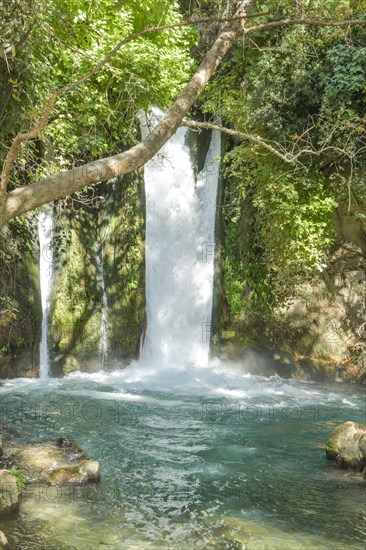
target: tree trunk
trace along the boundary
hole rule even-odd
[[[49,202],[65,197],[90,185],[132,172],[142,166],[158,152],[164,144],[175,132],[205,86],[216,70],[221,61],[243,29],[244,19],[228,23],[222,30],[196,72],[174,104],[151,133],[141,142],[127,151],[113,156],[91,162],[79,167],[45,178],[34,184],[21,187],[10,192],[6,195],[4,204],[0,206],[0,226],[15,217]],[[235,15],[248,16],[257,0],[242,0]]]

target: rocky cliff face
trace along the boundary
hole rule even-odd
[[[308,378],[339,378],[366,383],[366,231],[365,222],[352,216],[343,205],[334,212],[335,244],[328,257],[324,271],[316,274],[308,281],[301,285],[293,295],[288,299],[283,307],[276,310],[269,331],[272,341],[292,353],[295,367],[295,375]]]
[[[53,265],[53,277],[49,335],[51,371],[58,375],[80,368],[90,370],[97,370],[103,306],[101,272],[102,268],[107,298],[107,344],[109,361],[137,356],[145,317],[144,250],[144,198],[143,177],[132,176],[113,183],[101,185],[95,190],[54,205],[54,232],[53,255],[49,255]],[[0,274],[2,286],[0,296],[0,377],[27,376],[36,376],[38,370],[40,334],[42,317],[39,280],[39,250],[36,215],[32,213],[11,223],[1,230]]]
[[[279,374],[285,376],[321,380],[345,379],[365,383],[366,379],[366,235],[364,222],[349,215],[346,209],[341,207],[334,214],[335,243],[327,258],[323,272],[316,272],[291,290],[280,306],[273,308],[270,318],[250,317],[244,318],[237,322],[225,325],[230,330],[221,330],[221,336],[215,341],[215,350],[222,357],[230,360],[242,360],[248,363],[248,368],[257,372],[260,365],[269,365]],[[254,363],[252,357],[248,358],[248,349],[261,350]]]
[[[323,273],[314,275],[312,279],[301,285],[282,307],[275,310],[273,321],[268,328],[268,335],[274,344],[292,353],[296,367],[295,374],[309,378],[339,377],[359,381],[366,381],[366,258],[360,249],[350,243],[342,243],[329,256]]]
[[[0,231],[0,377],[22,376],[33,376],[37,373],[41,315],[41,305],[38,274],[39,252],[35,215],[29,215],[10,223]]]
[[[366,257],[366,208],[362,208],[362,205],[357,204],[357,211],[363,216],[355,216],[354,213],[349,213],[347,205],[342,204],[338,207],[334,213],[334,223],[336,235],[336,242],[340,243],[344,242],[348,242],[359,248]]]
[[[90,207],[86,206],[75,210],[62,211],[60,217],[56,222],[56,257],[55,261],[50,330],[51,361],[55,373],[59,375],[79,368],[90,371],[99,369],[98,349],[100,345],[103,306],[107,310],[106,343],[109,363],[129,357],[137,357],[140,336],[143,329],[145,312],[144,291],[144,246],[143,183],[139,176],[100,186],[100,197]],[[105,291],[105,302],[103,305],[103,284]]]

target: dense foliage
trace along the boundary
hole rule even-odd
[[[181,20],[177,2],[162,0],[123,1],[107,0],[95,2],[84,1],[52,0],[46,3],[38,0],[1,3],[0,19],[5,22],[0,31],[0,91],[0,117],[1,131],[0,160],[2,160],[11,140],[18,131],[26,131],[38,116],[53,91],[80,78],[127,36],[148,27],[173,24]],[[153,104],[165,109],[179,91],[190,73],[191,64],[189,46],[194,34],[191,28],[182,28],[150,33],[135,39],[123,46],[97,74],[67,94],[60,96],[45,134],[46,151],[37,149],[37,142],[31,149],[24,147],[13,183],[32,181],[31,162],[38,164],[37,177],[40,170],[51,172],[60,168],[118,152],[134,143],[138,138],[135,121],[136,112]],[[39,167],[41,157],[44,161]]]
[[[238,130],[260,136],[282,151],[295,155],[304,150],[296,165],[288,165],[251,142],[242,142],[234,147],[231,143],[226,158],[226,176],[228,183],[224,200],[225,239],[224,250],[225,290],[232,314],[237,318],[249,313],[268,315],[274,304],[290,293],[296,283],[315,270],[322,270],[326,253],[332,242],[332,214],[338,205],[357,219],[366,219],[365,149],[366,143],[366,34],[363,28],[342,29],[334,27],[313,27],[295,26],[268,30],[239,41],[235,49],[222,65],[217,75],[205,91],[201,109],[214,121]],[[282,2],[276,11],[275,19],[299,16],[337,18],[366,17],[365,2],[335,1]],[[262,2],[258,8],[265,11],[275,5],[270,2]]]

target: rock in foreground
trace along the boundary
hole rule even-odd
[[[336,427],[333,431],[326,445],[326,455],[328,459],[334,461],[340,468],[350,468],[359,471],[366,469],[366,425],[360,424],[354,422],[348,421]]]
[[[4,470],[0,470],[0,516],[7,516],[17,514],[19,510],[20,501],[19,498],[20,493],[17,484],[17,480],[15,476],[11,474],[8,470],[2,469]]]
[[[89,460],[84,451],[80,448],[72,437],[64,437],[57,440],[15,449],[13,451],[11,458],[25,475],[29,482],[44,483],[54,485],[95,483],[100,481],[100,472],[99,463],[93,460]]]

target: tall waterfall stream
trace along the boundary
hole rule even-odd
[[[102,301],[101,321],[100,330],[100,337],[98,349],[98,365],[100,370],[104,370],[108,359],[108,301],[104,267],[104,248],[107,236],[108,236],[110,226],[108,225],[96,253],[96,263],[99,274],[101,287]]]
[[[50,308],[50,301],[52,285],[53,257],[53,219],[52,206],[45,206],[38,215],[38,232],[40,251],[39,264],[40,282],[42,313],[41,338],[39,356],[39,378],[46,379],[49,375],[49,361],[48,338],[48,328]]]
[[[221,146],[219,132],[213,132],[203,168],[196,180],[188,139],[188,128],[180,128],[154,158],[145,165],[146,213],[146,280],[147,332],[140,360],[146,364],[164,365],[170,368],[174,365],[189,365],[202,366],[207,365],[209,356],[214,264],[215,216]],[[146,135],[157,122],[161,113],[155,109],[150,117],[142,117],[142,133]]]

